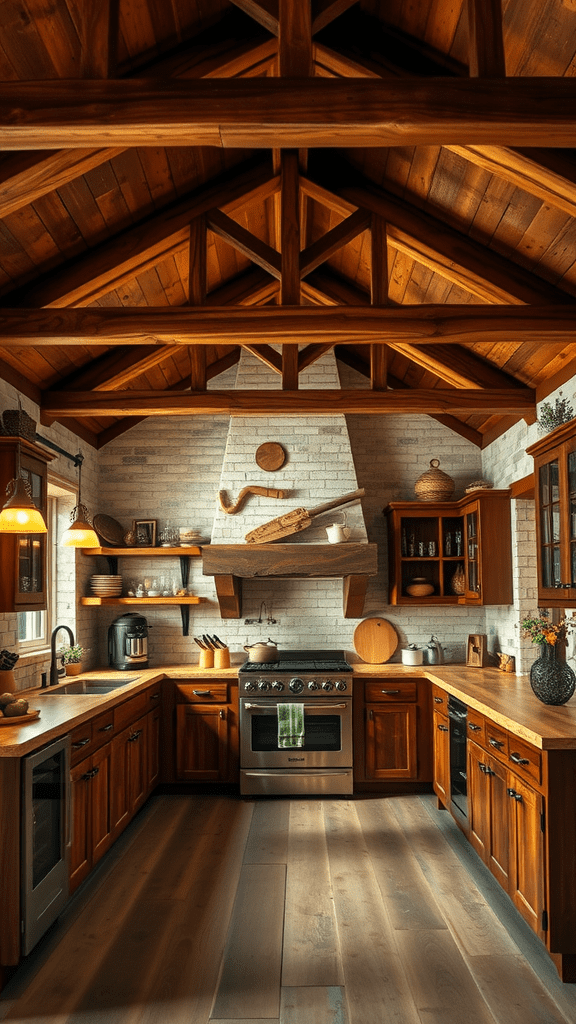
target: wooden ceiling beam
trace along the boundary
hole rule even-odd
[[[300,254],[301,244],[298,152],[294,150],[283,150],[280,155],[281,169],[280,223],[281,276],[280,301],[282,305],[299,305],[301,297],[300,280]]]
[[[230,0],[233,4],[274,35],[278,37],[279,31],[279,0]]]
[[[320,31],[342,14],[356,4],[359,0],[313,0],[312,5],[312,35]]]
[[[468,27],[469,57],[469,72],[471,77],[506,77],[503,35],[503,24],[501,0],[466,0]]]
[[[536,77],[464,79],[445,78],[388,80],[366,79],[283,79],[251,78],[162,81],[147,79],[78,81],[9,82],[0,84],[0,145],[6,150],[122,146],[208,146],[240,148],[369,147],[457,144],[568,147],[576,145],[576,83],[573,78]]]
[[[278,8],[279,12],[278,25],[278,74],[283,78],[303,78],[312,76],[312,34],[310,0],[279,0]]]
[[[60,188],[106,162],[112,160],[126,150],[124,146],[113,148],[64,150],[44,153],[14,153],[5,157],[0,168],[0,218],[3,218],[54,190]],[[215,55],[206,67],[206,53],[202,51],[203,62],[198,65],[198,57],[195,52],[189,50],[185,55],[161,60],[148,68],[148,74],[160,77],[229,77],[249,72],[253,64],[269,61],[276,52],[276,44],[271,41],[249,45],[229,39],[220,41]],[[92,40],[91,51],[97,51]],[[94,5],[83,5],[91,10]],[[100,11],[99,5],[95,5],[94,10]]]
[[[355,307],[351,306],[297,307],[173,307],[33,309],[0,309],[0,344],[4,347],[64,344],[74,346],[113,344],[140,345],[144,342],[159,344],[262,344],[312,342],[343,344],[404,342],[423,344],[507,343],[520,344],[524,342],[563,345],[573,340],[576,329],[576,317],[567,306],[482,306],[465,304],[391,307]]]
[[[471,390],[408,389],[404,391],[342,390],[242,390],[177,393],[162,391],[86,392],[57,392],[44,394],[41,408],[43,417],[63,419],[68,417],[144,415],[149,416],[233,414],[250,416],[364,414],[375,415],[424,414],[510,414],[518,416],[534,416],[536,407],[535,394],[530,388]]]
[[[257,358],[275,372],[281,375],[282,371],[282,355],[269,345],[248,345],[244,347]]]

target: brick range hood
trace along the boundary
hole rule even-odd
[[[203,575],[213,576],[222,618],[239,618],[242,614],[242,579],[341,579],[343,583],[343,615],[347,618],[361,618],[369,578],[377,574],[377,545],[368,543],[361,502],[343,506],[314,518],[311,526],[283,541],[261,544],[245,543],[245,535],[256,527],[296,508],[310,509],[358,488],[345,417],[339,413],[329,416],[270,417],[266,416],[231,416],[219,488],[233,500],[247,484],[285,490],[288,496],[280,500],[250,494],[240,513],[231,515],[218,506],[212,529],[211,544],[203,547]],[[268,390],[280,386],[280,377],[244,349],[237,369],[236,388]],[[329,352],[300,375],[299,387],[335,389],[340,386],[333,352]],[[286,452],[286,462],[277,472],[264,472],[256,463],[255,454],[260,444],[272,441],[280,443]],[[352,535],[347,543],[329,544],[325,526],[343,521],[344,515]]]

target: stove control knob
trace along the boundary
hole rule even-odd
[[[304,687],[304,683],[302,679],[298,677],[294,677],[289,684],[289,689],[294,693],[301,693]]]
[[[260,679],[258,682],[258,689],[261,691],[266,691],[270,690],[271,686],[270,682],[264,679]]]
[[[284,683],[280,681],[277,680],[272,682],[272,689],[276,691],[282,691],[284,688]]]
[[[331,691],[333,688],[333,684],[330,680],[326,680],[322,685],[322,689],[326,691]]]
[[[343,680],[337,680],[335,683],[335,688],[340,691],[343,691],[347,689],[347,685],[345,681]]]
[[[319,689],[319,685],[315,680],[311,680],[308,684],[308,688],[310,691],[314,691]]]
[[[252,691],[256,689],[256,685],[254,681],[250,680],[249,680],[245,682],[244,687],[245,691]]]

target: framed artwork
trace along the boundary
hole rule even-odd
[[[155,547],[157,542],[157,520],[133,520],[133,530],[135,537],[135,545],[138,547]]]

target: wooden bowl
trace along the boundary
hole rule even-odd
[[[424,597],[433,594],[434,590],[434,585],[424,580],[415,579],[413,582],[406,587],[406,591],[409,596],[416,597]]]

